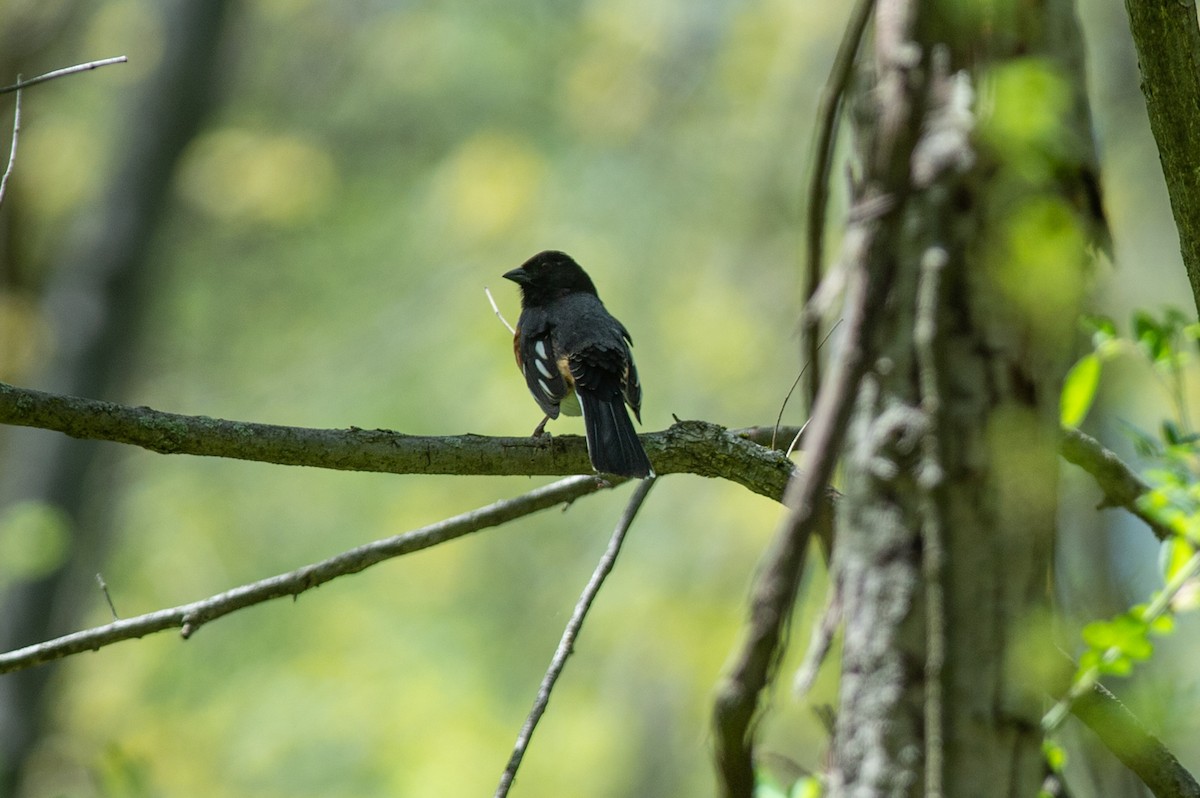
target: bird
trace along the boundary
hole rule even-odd
[[[561,251],[549,250],[538,253],[502,276],[520,286],[522,310],[514,334],[514,355],[531,393],[545,415],[532,436],[541,436],[548,421],[562,414],[583,416],[589,460],[596,472],[636,478],[654,477],[653,469],[626,409],[626,404],[639,422],[642,390],[630,348],[633,340],[623,324],[606,310],[590,277],[573,258]]]

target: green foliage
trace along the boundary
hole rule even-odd
[[[1143,612],[1135,608],[1107,621],[1096,621],[1087,625],[1081,635],[1088,648],[1080,657],[1079,675],[1095,670],[1097,674],[1127,676],[1132,672],[1133,663],[1148,659],[1153,652],[1153,644],[1148,640],[1153,624],[1145,620]]]
[[[1175,308],[1166,308],[1159,318],[1144,310],[1135,311],[1131,319],[1131,336],[1121,337],[1114,320],[1103,316],[1084,316],[1081,326],[1091,337],[1092,350],[1078,360],[1066,376],[1061,401],[1061,422],[1067,426],[1077,426],[1085,418],[1098,390],[1103,364],[1120,357],[1136,357],[1147,362],[1172,399],[1176,417],[1162,421],[1161,442],[1171,445],[1196,441],[1189,419],[1186,391],[1186,369],[1194,362],[1200,343],[1200,325]],[[1160,441],[1137,430],[1131,430],[1139,455],[1158,458],[1162,452]]]
[[[1153,595],[1148,603],[1136,605],[1111,619],[1087,623],[1081,634],[1086,648],[1080,656],[1071,695],[1077,695],[1105,675],[1128,676],[1137,663],[1147,661],[1155,652],[1153,637],[1171,634],[1175,629],[1174,613],[1193,605],[1176,599],[1195,591],[1184,591],[1200,571],[1200,436],[1191,431],[1186,409],[1185,370],[1194,358],[1200,327],[1179,310],[1169,309],[1157,317],[1143,310],[1133,314],[1130,337],[1122,339],[1111,319],[1089,318],[1084,324],[1092,332],[1093,352],[1083,357],[1067,377],[1063,394],[1063,422],[1082,419],[1096,391],[1102,361],[1124,354],[1135,354],[1146,361],[1160,377],[1174,400],[1177,417],[1162,420],[1158,437],[1129,426],[1136,450],[1150,464],[1143,475],[1152,488],[1137,501],[1140,509],[1175,535],[1164,543],[1160,561],[1164,587]]]

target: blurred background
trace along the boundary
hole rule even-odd
[[[735,427],[773,423],[797,370],[804,181],[817,100],[845,20],[838,4],[754,0],[353,2],[0,1],[0,84],[90,59],[127,54],[129,62],[26,90],[16,172],[0,215],[0,380],[182,413],[301,426],[385,428],[420,434],[526,435],[541,418],[512,361],[510,339],[483,296],[489,286],[510,321],[518,314],[516,289],[498,276],[546,247],[573,253],[631,332],[644,385],[644,428],[662,430],[678,415]],[[0,796],[299,796],[490,795],[559,636],[628,496],[627,488],[378,566],[290,601],[255,607],[205,627],[186,644],[169,632],[0,680]],[[161,455],[31,430],[0,429],[0,637],[6,650],[111,619],[96,573],[123,617],[194,600],[527,490],[545,480],[365,475]],[[515,796],[710,795],[709,725],[712,690],[738,638],[753,569],[780,516],[778,506],[731,484],[675,475],[655,488],[583,633],[517,779]],[[1095,305],[1124,323],[1133,309],[1192,306],[1120,4],[1085,0],[1094,106],[1118,264],[1100,271]],[[1157,584],[1157,545],[1143,529],[1092,509],[1097,496],[1071,473],[1062,577],[1077,618],[1103,617],[1144,598]],[[836,697],[829,672],[803,702],[785,688],[825,596],[824,566],[814,563],[803,589],[788,665],[762,726],[769,765],[783,783],[821,764],[824,735],[812,709]],[[1116,688],[1194,771],[1200,770],[1194,625],[1184,622],[1165,653]],[[1170,403],[1139,361],[1109,363],[1092,431],[1123,452],[1120,420],[1155,425]],[[0,131],[11,129],[13,95],[0,97]],[[803,423],[803,402],[792,400],[783,423]],[[581,434],[579,420],[561,420],[550,431]]]

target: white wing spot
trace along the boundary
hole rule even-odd
[[[553,375],[545,364],[544,360],[539,359],[535,361],[535,365],[538,371],[547,379],[551,379]]]
[[[535,343],[535,350],[540,359],[547,359],[548,357],[544,340],[537,340]]]
[[[548,398],[553,399],[554,395],[549,387],[546,382],[539,378],[537,383],[543,392]]]

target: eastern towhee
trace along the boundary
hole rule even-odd
[[[589,459],[597,472],[641,478],[655,474],[624,406],[628,404],[640,422],[641,387],[629,347],[633,341],[624,326],[605,309],[590,278],[570,256],[558,251],[543,251],[502,276],[519,284],[522,294],[522,308],[513,342],[516,359],[531,393],[546,415],[533,433],[540,436],[547,421],[563,414],[583,416]]]

